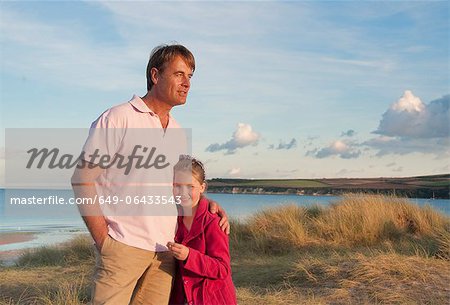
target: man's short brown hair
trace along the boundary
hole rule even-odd
[[[153,82],[151,78],[151,69],[154,68],[158,69],[158,71],[163,71],[166,63],[168,63],[172,60],[177,56],[181,56],[192,69],[193,72],[195,69],[195,60],[193,55],[187,48],[182,45],[178,44],[168,45],[164,44],[154,48],[151,53],[147,68],[146,74],[147,78],[147,90],[150,91],[153,85]]]

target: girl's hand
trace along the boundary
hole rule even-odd
[[[189,248],[181,244],[180,244],[173,242],[168,242],[167,245],[168,248],[175,258],[182,261],[186,260],[189,254]]]

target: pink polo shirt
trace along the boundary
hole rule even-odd
[[[97,193],[104,201],[109,197],[110,203],[101,205],[106,220],[109,228],[109,235],[116,240],[131,246],[152,251],[167,251],[166,243],[173,240],[175,233],[177,221],[177,212],[176,205],[172,203],[161,204],[161,199],[167,201],[173,196],[172,192],[173,166],[178,159],[179,154],[185,154],[191,151],[187,147],[186,135],[174,118],[169,115],[169,122],[166,130],[163,129],[158,115],[149,109],[141,98],[135,95],[130,101],[111,108],[104,112],[97,120],[92,123],[90,133],[84,147],[85,160],[92,161],[89,157],[97,150],[100,155],[123,156],[123,161],[129,161],[129,156],[133,154],[133,149],[138,151],[142,163],[146,160],[152,147],[156,148],[154,156],[161,152],[171,164],[165,168],[157,169],[153,167],[136,169],[136,163],[124,174],[125,169],[112,166],[106,169],[96,182]],[[143,152],[144,146],[148,151]],[[132,161],[137,162],[137,157]],[[99,164],[96,160],[92,163]]]

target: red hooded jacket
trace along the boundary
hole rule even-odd
[[[170,305],[181,305],[186,303],[190,305],[237,305],[235,290],[232,280],[230,263],[229,244],[228,236],[220,228],[218,223],[220,219],[217,215],[212,214],[208,211],[209,201],[202,197],[199,202],[198,207],[189,233],[183,224],[182,217],[178,217],[178,227],[174,242],[180,243],[190,248],[189,255],[185,261],[177,261],[177,270],[170,300]]]

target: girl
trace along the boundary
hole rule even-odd
[[[169,242],[167,246],[177,260],[177,270],[169,304],[178,305],[182,304],[197,305],[233,305],[237,304],[234,285],[231,276],[229,245],[228,237],[219,227],[219,217],[208,212],[208,200],[202,197],[202,193],[206,190],[205,173],[203,165],[200,161],[188,156],[181,156],[179,161],[174,168],[173,196],[180,196],[178,227],[175,238],[175,243]]]

